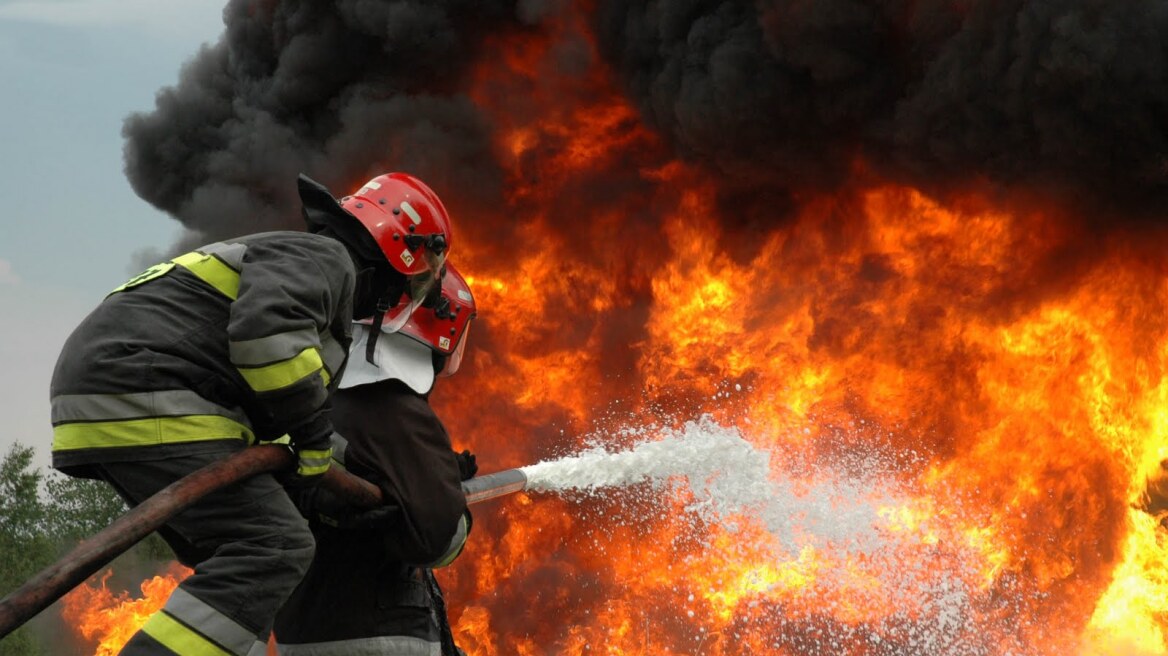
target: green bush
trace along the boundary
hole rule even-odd
[[[111,487],[101,482],[68,477],[53,471],[46,475],[32,464],[34,449],[16,443],[0,462],[0,595],[6,595],[64,555],[81,541],[105,528],[126,511],[126,506]],[[48,642],[54,633],[25,624],[0,641],[0,654],[7,656],[47,656],[56,653]],[[141,562],[157,562],[169,560],[174,556],[156,534],[138,544],[122,557]],[[32,623],[51,623],[53,618],[39,618]]]

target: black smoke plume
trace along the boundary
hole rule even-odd
[[[593,4],[521,1],[231,0],[224,10],[225,34],[188,61],[176,86],[160,91],[154,111],[131,116],[125,124],[127,173],[136,192],[195,232],[188,240],[205,240],[261,230],[300,227],[293,181],[302,170],[339,191],[387,169],[408,170],[428,181],[462,217],[476,205],[500,203],[505,176],[492,151],[492,124],[466,96],[468,65],[486,56],[484,37],[499,30],[543,30],[557,13],[587,7],[602,59],[588,65],[611,66],[648,125],[662,133],[678,155],[703,164],[721,180],[727,214],[739,221],[769,222],[794,202],[790,190],[835,188],[863,173],[941,193],[973,181],[1060,200],[1106,221],[1116,216],[1166,217],[1168,200],[1168,6],[1152,0],[1115,1],[843,0],[598,0]]]
[[[925,0],[869,1],[855,0],[664,1],[602,0],[596,20],[600,43],[650,124],[662,131],[683,152],[752,187],[815,185],[829,190],[853,173],[858,162],[880,174],[936,191],[971,180],[987,180],[1002,187],[1030,189],[1072,202],[1089,202],[1100,209],[1163,215],[1168,199],[1168,6],[1156,1],[1050,0],[1043,1]]]
[[[459,188],[448,204],[490,202],[499,195],[500,175],[490,155],[490,132],[482,115],[459,90],[468,64],[480,56],[481,39],[492,29],[517,20],[515,2],[469,0],[376,2],[368,0],[320,1],[231,0],[224,10],[225,32],[216,44],[204,47],[184,68],[179,83],[158,93],[155,111],[130,116],[124,125],[126,173],[139,196],[180,220],[193,234],[186,239],[197,243],[264,230],[302,228],[294,180],[301,171],[333,187],[337,194],[385,170],[404,170],[418,175],[437,190]]]

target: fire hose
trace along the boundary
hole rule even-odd
[[[286,448],[275,445],[262,445],[247,449],[204,467],[171,484],[118,518],[111,525],[84,541],[55,563],[44,569],[0,601],[0,640],[49,606],[61,596],[87,579],[112,560],[203,497],[228,485],[262,473],[276,471],[291,466],[295,456]],[[357,507],[373,508],[383,504],[381,490],[373,484],[347,472],[343,468],[333,467],[327,471],[321,484]],[[511,469],[474,478],[462,484],[469,505],[523,490],[528,479],[520,469]]]

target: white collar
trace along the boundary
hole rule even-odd
[[[377,364],[370,364],[366,358],[366,344],[372,327],[355,322],[353,340],[349,352],[349,359],[339,385],[343,389],[390,379],[399,380],[419,394],[430,392],[435,378],[431,348],[407,336],[397,333],[381,333],[376,342],[374,359]]]

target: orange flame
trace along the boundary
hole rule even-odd
[[[82,639],[96,643],[94,656],[112,656],[117,653],[150,616],[161,608],[182,579],[189,575],[191,570],[174,563],[163,573],[145,580],[140,585],[141,597],[134,598],[128,593],[111,591],[106,585],[113,572],[108,570],[66,594],[62,599],[62,617]]]
[[[62,617],[78,637],[96,645],[93,656],[112,656],[118,653],[131,638],[153,614],[163,607],[173,591],[193,571],[177,563],[170,563],[163,573],[142,581],[140,587],[141,597],[133,597],[126,591],[113,592],[106,586],[113,572],[108,570],[77,587],[62,597]],[[274,640],[269,640],[267,654],[271,656],[276,654]]]

